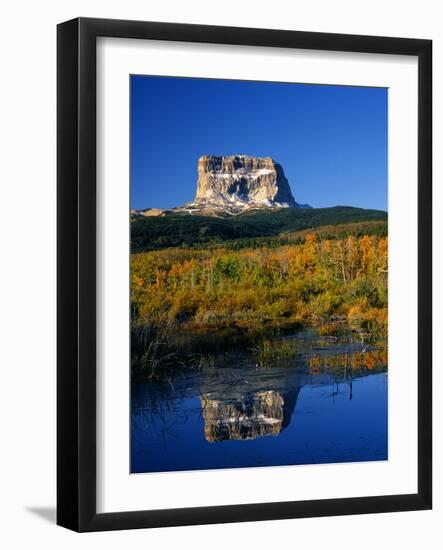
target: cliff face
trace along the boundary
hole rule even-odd
[[[235,215],[249,210],[303,207],[310,207],[296,203],[293,196],[287,179],[284,174],[283,168],[270,157],[256,157],[245,155],[219,156],[208,155],[200,157],[198,161],[198,176],[195,200],[168,210],[162,210],[153,208],[133,212],[132,216],[160,216],[170,213],[183,213],[216,216]]]
[[[269,157],[253,157],[244,155],[223,157],[215,156],[202,156],[198,162],[198,178],[196,195],[194,203],[205,202],[212,202],[222,207],[235,207],[242,209],[249,207],[293,207],[297,206],[282,168]]]

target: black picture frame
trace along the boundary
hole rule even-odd
[[[247,521],[431,509],[432,504],[432,207],[432,44],[431,40],[349,35],[151,22],[80,18],[58,24],[57,99],[58,262],[57,385],[57,524],[79,532]],[[97,37],[108,37],[289,48],[418,56],[418,62],[418,375],[418,490],[416,494],[237,505],[111,513],[96,513],[96,242],[96,41]]]

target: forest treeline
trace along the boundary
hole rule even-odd
[[[342,238],[329,239],[313,232],[305,232],[303,242],[272,247],[267,246],[235,249],[228,246],[220,246],[211,249],[177,248],[131,254],[131,302],[133,327],[165,327],[178,326],[195,329],[202,329],[234,326],[247,330],[261,325],[278,326],[297,324],[318,328],[323,334],[332,333],[345,323],[375,336],[385,336],[387,332],[387,304],[388,240],[386,236],[372,235],[355,236],[351,234]]]
[[[279,246],[291,240],[296,241],[300,240],[296,233],[306,231],[311,232],[317,228],[328,227],[330,232],[335,231],[334,227],[358,223],[364,225],[373,221],[379,222],[378,229],[380,236],[386,235],[387,213],[382,211],[339,206],[328,208],[285,208],[277,210],[264,210],[247,212],[236,216],[214,217],[184,214],[170,214],[163,216],[150,217],[136,216],[131,219],[131,252],[139,252],[177,247],[196,248],[221,244],[230,248],[262,245]],[[373,228],[368,230],[372,234]],[[346,228],[342,233],[346,235]]]
[[[285,232],[273,237],[267,237],[245,238],[227,241],[222,244],[208,244],[195,247],[198,248],[215,248],[224,247],[228,250],[239,250],[245,248],[258,248],[265,247],[274,248],[288,245],[304,243],[305,239],[308,234],[314,234],[318,240],[329,240],[342,239],[351,236],[358,238],[367,235],[372,235],[380,237],[386,237],[388,228],[387,221],[379,220],[375,221],[357,222],[352,223],[333,225],[321,226],[317,228],[290,232]]]

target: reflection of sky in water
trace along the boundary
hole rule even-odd
[[[333,361],[324,355],[303,373],[296,367],[258,368],[252,365],[228,369],[213,369],[177,378],[172,387],[146,383],[134,387],[132,397],[132,472],[145,472],[280,465],[377,460],[387,460],[387,374],[376,370],[378,358],[373,356],[363,364],[365,375],[355,370],[361,368],[361,361],[352,356],[342,356],[346,364],[344,371],[340,358]]]

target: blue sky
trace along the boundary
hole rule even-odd
[[[131,93],[131,207],[139,209],[151,207],[164,208],[176,206],[193,199],[196,187],[198,157],[207,154],[221,155],[244,154],[256,156],[270,156],[282,165],[296,201],[316,207],[346,205],[387,210],[387,89],[354,87],[144,76],[132,75],[130,79]]]

